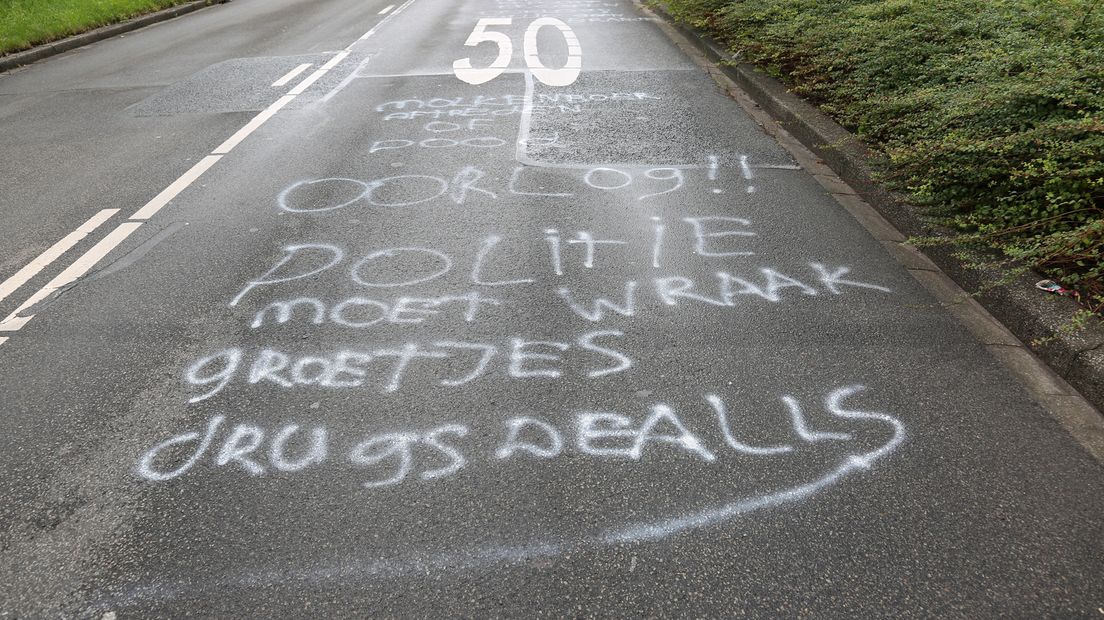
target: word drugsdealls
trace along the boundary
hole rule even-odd
[[[363,488],[397,485],[408,480],[430,481],[455,475],[476,463],[484,466],[511,459],[553,459],[567,453],[581,454],[594,459],[636,462],[655,452],[671,451],[708,466],[725,457],[756,458],[786,457],[819,444],[855,443],[861,447],[843,456],[846,467],[865,468],[897,447],[904,437],[904,425],[890,414],[860,409],[854,402],[865,387],[851,384],[830,390],[821,402],[823,410],[812,422],[798,398],[783,394],[777,406],[733,411],[717,394],[706,394],[689,416],[677,414],[671,406],[657,402],[635,417],[606,411],[576,411],[555,421],[535,416],[517,416],[504,419],[496,429],[474,429],[471,425],[454,421],[423,429],[392,430],[357,437],[339,436],[325,425],[290,422],[270,427],[249,423],[229,424],[222,415],[211,417],[201,429],[182,433],[157,444],[140,457],[136,472],[151,481],[167,481],[183,476],[202,461],[219,469],[243,471],[253,476],[295,473],[318,467],[352,467],[364,472]],[[767,415],[788,416],[790,431],[786,437],[742,437],[732,430],[729,417],[755,418]],[[493,439],[473,458],[469,444],[485,443],[466,441],[469,435]]]

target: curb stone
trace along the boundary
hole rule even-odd
[[[660,5],[634,0],[641,9],[658,17],[658,23],[677,32],[714,66],[706,68],[716,78],[719,72],[744,91],[731,94],[754,115],[764,115],[781,127],[783,135],[774,135],[789,150],[791,143],[815,157],[798,162],[849,212],[999,359],[1023,379],[1034,397],[1098,459],[1104,460],[1104,363],[1104,323],[1092,318],[1088,325],[1071,334],[1060,330],[1081,307],[1072,299],[1040,293],[1033,284],[1042,277],[1032,272],[1018,276],[1010,282],[994,286],[1005,274],[969,268],[957,255],[958,247],[926,247],[921,251],[903,242],[906,236],[925,236],[934,234],[902,194],[885,189],[875,182],[871,167],[872,153],[859,139],[812,105],[789,92],[783,84],[751,65],[740,61],[709,36],[679,22]],[[970,296],[963,291],[984,289],[982,293]]]
[[[231,0],[196,0],[191,2],[171,7],[122,22],[108,25],[52,42],[43,44],[25,51],[0,56],[0,72],[8,71],[77,48],[189,13],[211,5],[229,2]]]

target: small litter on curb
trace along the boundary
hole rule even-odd
[[[1036,288],[1054,294],[1065,296],[1070,296],[1076,298],[1080,298],[1079,292],[1065,288],[1053,280],[1045,279],[1036,283]]]

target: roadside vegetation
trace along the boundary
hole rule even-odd
[[[0,54],[15,52],[101,26],[122,21],[149,12],[182,3],[187,0],[0,0]]]
[[[906,193],[932,217],[959,233],[952,242],[967,248],[998,248],[1001,268],[1033,267],[1079,293],[1082,303],[1098,313],[1104,305],[1104,40],[1104,0],[661,0],[673,16],[715,36],[742,60],[759,65],[853,131],[882,158],[883,182]]]

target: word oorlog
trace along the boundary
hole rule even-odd
[[[465,166],[452,175],[406,174],[366,180],[340,177],[314,179],[298,181],[286,187],[277,197],[277,204],[285,213],[318,214],[351,207],[409,207],[430,203],[437,200],[463,205],[474,199],[486,201],[504,200],[516,197],[567,198],[574,196],[575,192],[547,192],[539,189],[550,180],[548,171],[521,166],[515,167],[508,179],[501,180],[474,166]],[[610,191],[638,192],[637,200],[645,200],[675,192],[686,185],[686,174],[681,168],[657,166],[643,170],[597,167],[582,172],[574,180],[577,191]],[[507,143],[499,138],[469,138],[462,143],[454,138],[427,138],[420,143],[422,148],[499,148]],[[401,139],[380,141],[372,145],[370,153],[414,146],[413,140]],[[558,147],[557,137],[532,137],[522,141],[526,145],[540,147]],[[741,178],[746,177],[749,167],[741,165]],[[556,178],[555,182],[562,185],[562,179]]]

